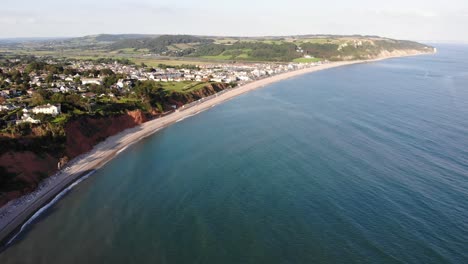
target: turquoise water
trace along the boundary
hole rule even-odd
[[[81,183],[37,221],[0,255],[0,263],[340,263],[468,263],[468,46],[440,46],[438,55],[396,59],[368,64],[356,65],[319,72],[284,81],[239,97],[167,128],[129,148],[106,166]]]

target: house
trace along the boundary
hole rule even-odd
[[[240,75],[242,76],[238,76],[237,79],[241,81],[248,81],[251,79],[247,76],[246,76]]]
[[[55,116],[61,113],[61,105],[56,105],[46,104],[48,105],[41,106],[37,106],[32,109],[31,110],[32,113],[37,114],[41,113]]]
[[[60,89],[60,90],[62,93],[66,93],[70,92],[71,89],[65,86],[61,86]]]
[[[87,90],[87,88],[85,87],[81,87],[81,86],[76,89],[80,92],[86,92]]]
[[[40,123],[40,120],[35,119],[30,116],[27,112],[24,112],[22,118],[20,120],[16,120],[16,124],[27,123],[31,123],[36,124]]]
[[[92,84],[100,85],[102,84],[102,80],[99,78],[84,78],[82,79],[81,80],[81,81],[83,85]]]
[[[31,88],[27,90],[27,94],[29,95],[33,95],[35,92],[36,91],[32,88]]]
[[[218,82],[218,83],[222,82],[222,79],[220,78],[213,78],[209,80],[212,82]]]
[[[121,89],[124,88],[124,80],[123,79],[119,79],[116,85]]]
[[[96,97],[96,94],[91,92],[89,92],[82,94],[83,99],[84,98],[87,98],[92,99]]]
[[[226,83],[230,83],[235,81],[236,80],[229,77],[226,78],[222,79],[222,82]]]
[[[59,93],[60,91],[60,89],[56,88],[52,88],[48,89],[48,90],[54,93]]]
[[[0,105],[0,111],[9,111],[17,109],[18,107],[12,105],[6,104],[8,105]]]

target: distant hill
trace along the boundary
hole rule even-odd
[[[95,36],[95,40],[97,41],[108,42],[114,42],[124,40],[136,39],[140,38],[157,37],[158,37],[158,35],[154,35],[134,34],[119,34],[115,35],[107,34],[103,34]]]
[[[363,36],[359,35],[345,36],[320,35],[261,37],[221,37],[174,35],[166,35],[157,37],[128,39],[117,41],[107,47],[110,51],[130,49],[170,56],[177,56],[198,57],[206,59],[221,60],[252,61],[291,61],[317,58],[331,60],[345,60],[374,58],[385,52],[394,52],[400,50],[411,50],[423,52],[431,52],[433,47],[410,41],[396,40],[374,36]]]
[[[179,56],[183,55],[187,55],[195,51],[196,48],[205,45],[210,44],[214,42],[214,40],[208,38],[186,35],[162,35],[162,36],[150,38],[135,38],[131,39],[129,38],[118,41],[109,46],[109,49],[113,50],[126,49],[145,49],[150,52],[157,53],[166,53],[171,51]],[[182,54],[183,51],[187,51],[186,52]]]
[[[251,37],[231,37],[209,36],[175,35],[114,34],[100,34],[68,39],[46,40],[33,43],[26,47],[30,50],[64,51],[68,50],[79,51],[98,51],[103,55],[108,54],[116,56],[125,56],[129,57],[150,55],[155,56],[201,58],[205,60],[234,61],[261,61],[284,62],[294,61],[303,62],[311,62],[317,60],[347,60],[375,58],[382,55],[400,51],[405,52],[409,51],[418,52],[431,52],[435,49],[430,46],[411,41],[397,40],[375,36],[349,35],[328,35],[324,34],[316,35],[273,36]],[[25,44],[17,44],[19,50],[24,48]],[[16,45],[8,41],[8,46]]]

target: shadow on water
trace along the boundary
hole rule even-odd
[[[26,238],[28,234],[35,226],[43,221],[50,216],[54,214],[57,210],[56,204],[61,200],[72,192],[74,187],[88,178],[97,170],[85,170],[76,174],[80,175],[77,179],[66,186],[58,193],[53,197],[44,203],[41,207],[36,210],[28,217],[26,221],[19,226],[6,238],[2,242],[0,248],[0,254],[9,248],[19,243]]]

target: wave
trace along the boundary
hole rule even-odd
[[[74,182],[55,196],[52,200],[37,211],[23,224],[18,232],[7,242],[6,246],[10,245],[25,229],[27,227],[36,219],[40,216],[48,209],[51,207],[67,194],[67,193],[80,183],[90,177],[95,171],[96,170],[94,170],[83,176]]]
[[[116,155],[117,155],[126,150],[129,146],[129,145],[126,146],[117,151]]]
[[[141,137],[140,139],[144,139],[149,137],[151,136],[162,129],[163,128],[158,128],[154,130],[150,133]],[[129,147],[131,145],[130,143]]]
[[[177,123],[186,119],[195,115],[199,113],[200,111],[193,114],[189,115],[188,115],[177,120],[176,123]]]

